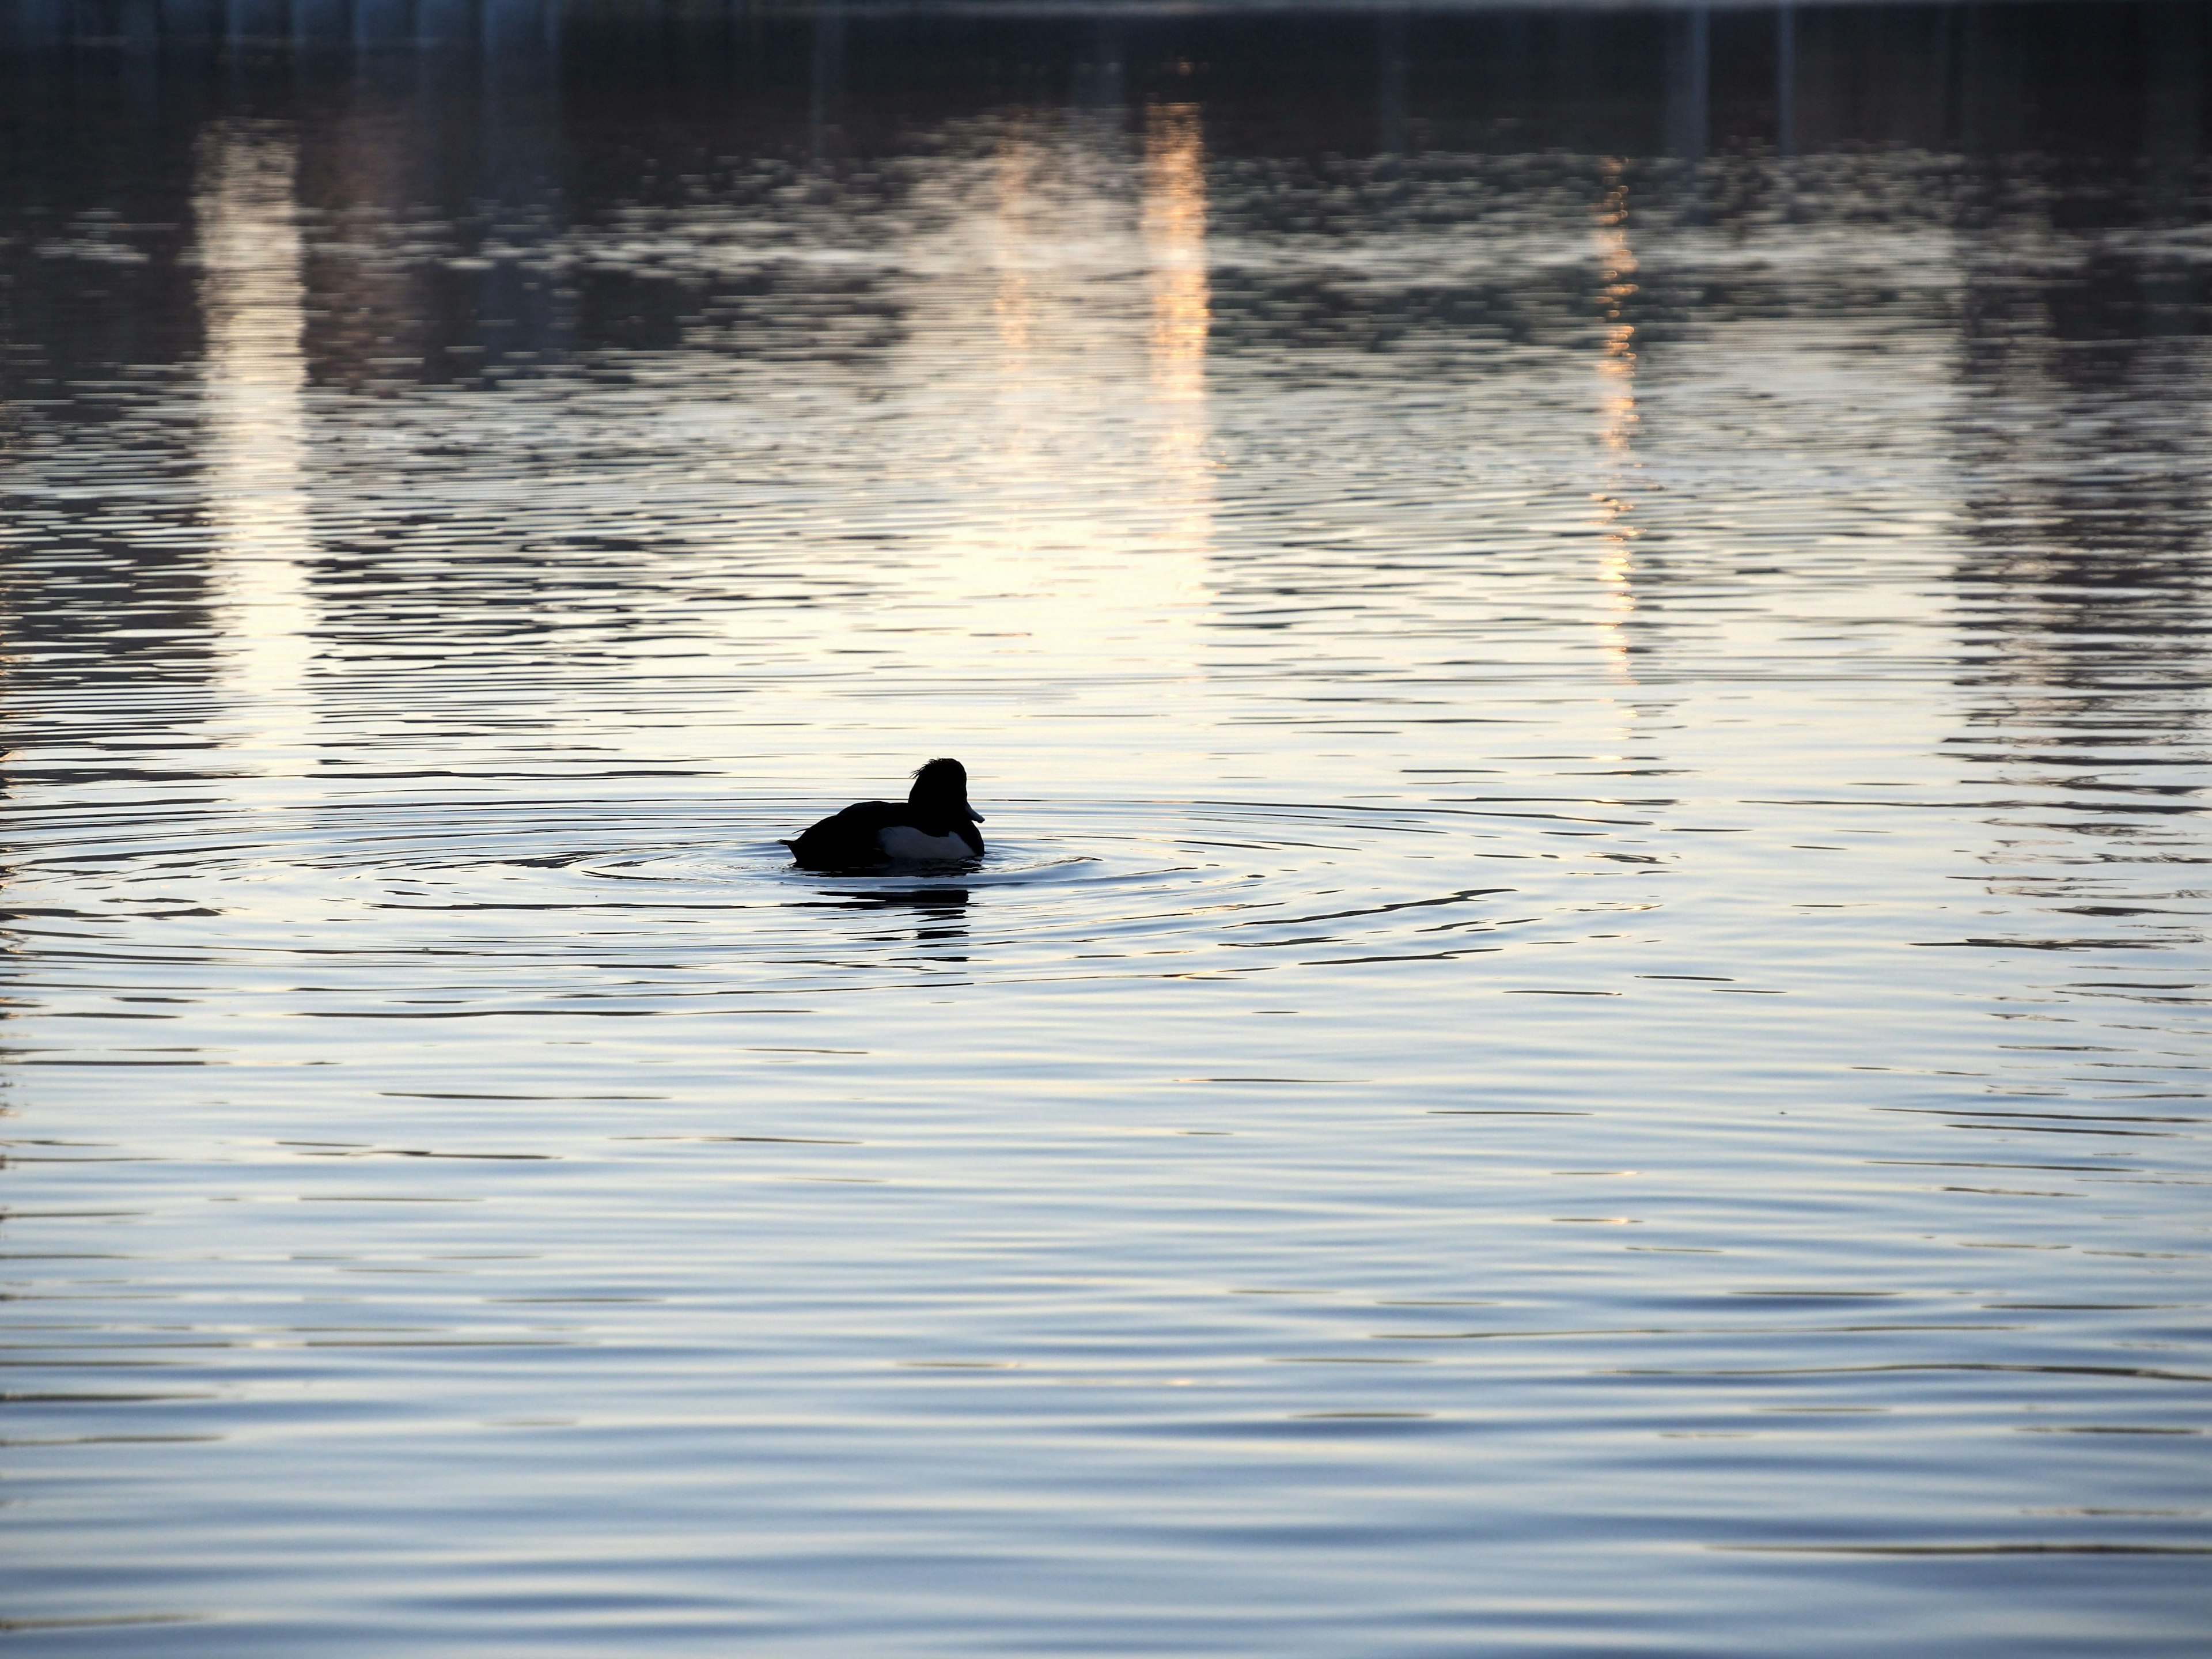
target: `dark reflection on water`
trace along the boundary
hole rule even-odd
[[[971,901],[968,890],[955,886],[927,886],[905,889],[884,887],[830,892],[824,900],[848,910],[876,914],[910,927],[913,943],[927,948],[931,958],[949,963],[964,962],[966,957],[944,948],[967,941],[966,914]]]
[[[33,1653],[1045,1652],[2197,1652],[2206,1626],[2207,646],[2212,608],[2212,201],[2205,11],[2191,4],[1530,10],[546,6],[512,0],[0,0],[0,829],[9,1636]],[[993,850],[973,869],[833,879],[793,871],[776,838],[946,752],[968,761]]]
[[[2048,902],[2049,921],[2006,939],[2054,951],[2187,948],[2202,942],[2201,919],[2171,907],[2192,888],[2142,866],[2201,864],[2206,669],[2202,644],[2208,611],[2207,491],[2199,465],[2208,433],[2202,385],[2208,310],[2202,279],[2161,243],[2187,223],[2206,65],[2197,33],[2178,14],[2151,20],[2159,58],[2148,75],[2134,187],[2117,201],[2100,169],[2047,164],[2028,177],[1986,167],[1965,200],[1968,277],[1961,309],[1960,434],[1965,535],[1954,571],[1966,730],[1951,740],[1998,788],[2023,790],[2000,846],[2034,848],[2038,872],[2024,885]],[[2143,902],[2145,875],[2165,899]]]

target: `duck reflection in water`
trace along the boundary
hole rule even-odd
[[[837,908],[855,911],[887,913],[914,925],[913,941],[932,957],[948,963],[964,963],[968,959],[964,951],[948,951],[943,947],[964,945],[969,934],[965,921],[971,895],[966,887],[947,885],[890,889],[834,896]],[[884,942],[895,941],[896,934],[885,934]]]

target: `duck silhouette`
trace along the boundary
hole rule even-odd
[[[905,863],[967,861],[981,857],[986,848],[975,825],[984,818],[969,805],[967,773],[956,758],[930,760],[915,772],[906,803],[863,800],[815,823],[793,840],[784,842],[799,867],[817,871],[854,871]]]

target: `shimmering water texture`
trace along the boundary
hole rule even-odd
[[[4,1568],[9,1651],[37,1656],[729,1656],[2197,1655],[2212,1632],[2205,713],[2212,584],[2212,217],[2203,8],[1410,15],[231,8],[228,38],[180,10],[15,3],[0,99],[0,540],[6,629]],[[777,841],[940,754],[965,761],[992,850],[972,871],[808,877]]]

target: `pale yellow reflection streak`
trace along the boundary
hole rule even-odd
[[[892,285],[909,328],[876,367],[893,421],[881,484],[860,471],[846,506],[853,522],[894,525],[898,557],[874,570],[904,583],[896,607],[824,607],[805,617],[823,659],[866,651],[880,660],[926,647],[926,672],[947,682],[1022,689],[1049,684],[1107,707],[1161,677],[1197,678],[1211,601],[1207,550],[1215,514],[1205,359],[1210,308],[1204,244],[1206,210],[1200,128],[1193,109],[1152,112],[1132,133],[1119,114],[1083,122],[1007,111],[980,146],[920,179],[915,197],[927,227],[916,231]],[[1014,732],[994,713],[979,713],[970,747],[978,753]],[[957,753],[961,732],[946,728],[931,738]]]
[[[198,147],[194,204],[205,339],[204,465],[219,587],[225,602],[226,678],[240,703],[244,728],[235,739],[264,773],[297,775],[309,727],[305,683],[316,616],[304,563],[311,548],[306,459],[303,250],[295,202],[296,145],[286,130],[272,124],[232,122],[210,129]]]
[[[1029,140],[1022,123],[1014,122],[995,155],[996,217],[1000,229],[1000,256],[995,262],[993,312],[999,331],[1003,373],[1010,378],[1017,375],[1032,349],[1036,307],[1031,271],[1019,258],[1027,205],[1040,160],[1038,148]]]
[[[1153,393],[1164,422],[1156,450],[1164,487],[1174,492],[1182,509],[1171,533],[1183,545],[1201,549],[1210,537],[1213,504],[1212,471],[1206,453],[1206,354],[1211,319],[1211,298],[1206,243],[1207,205],[1202,125],[1195,103],[1150,106],[1146,121],[1143,227],[1150,264],[1151,324],[1148,343]]]
[[[1626,302],[1637,291],[1638,261],[1627,236],[1628,195],[1622,161],[1609,158],[1602,165],[1607,186],[1595,210],[1595,238],[1601,264],[1600,307],[1603,325],[1600,356],[1599,436],[1607,459],[1606,488],[1592,495],[1601,507],[1597,525],[1604,542],[1597,576],[1606,589],[1606,612],[1601,620],[1609,665],[1620,679],[1634,681],[1624,626],[1635,611],[1633,543],[1639,532],[1627,520],[1634,503],[1626,496],[1626,475],[1634,466],[1632,437],[1637,421],[1635,328],[1622,314]]]

